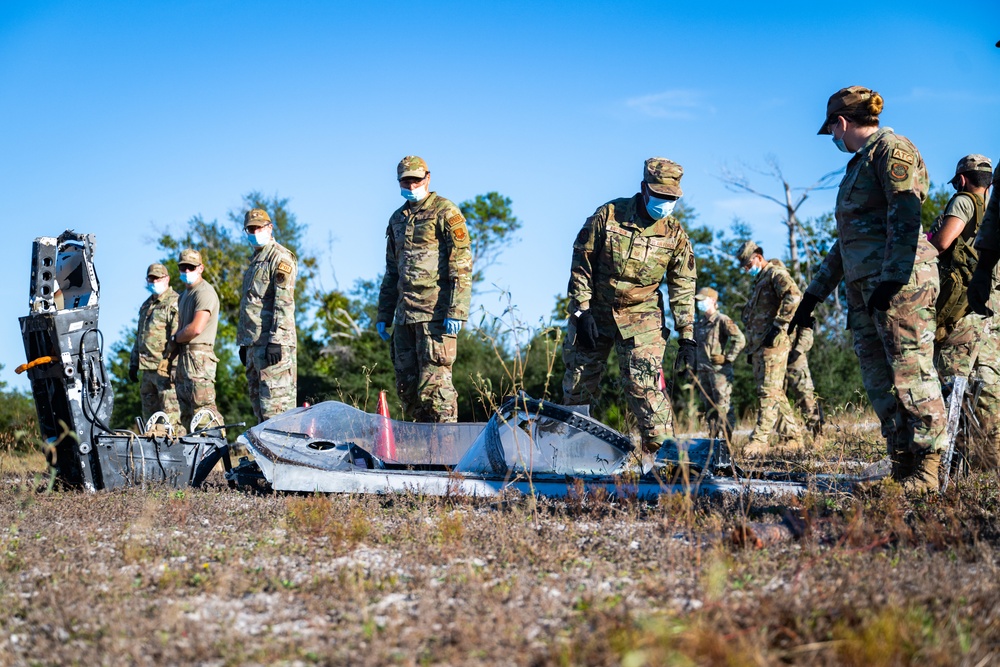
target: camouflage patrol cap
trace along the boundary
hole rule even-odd
[[[266,210],[258,208],[256,208],[249,211],[245,214],[244,225],[245,227],[253,225],[254,226],[263,226],[272,222]]]
[[[718,293],[715,289],[708,287],[701,287],[698,291],[694,298],[699,301],[708,298],[718,301]]]
[[[405,156],[399,163],[397,167],[397,180],[401,180],[405,178],[411,177],[423,179],[429,172],[427,164],[423,159],[417,156]]]
[[[746,266],[750,261],[753,255],[756,253],[762,254],[760,247],[754,242],[749,240],[742,243],[737,252],[736,257],[741,266]]]
[[[979,154],[971,154],[960,159],[956,166],[955,177],[963,173],[973,171],[981,171],[989,173],[993,171],[993,167],[990,159],[983,155]]]
[[[181,251],[178,261],[178,264],[188,264],[196,267],[203,264],[200,252],[189,248]]]
[[[680,185],[680,181],[683,175],[683,168],[678,164],[664,158],[655,157],[645,160],[643,179],[650,191],[656,194],[680,198],[683,194]]]
[[[160,263],[152,263],[147,270],[147,278],[153,278],[157,279],[169,276],[166,266]]]
[[[849,110],[867,101],[877,94],[870,89],[860,86],[851,86],[842,89],[833,94],[828,101],[825,119],[818,133],[820,135],[831,134],[828,128],[829,124],[838,116],[843,115],[845,111]]]

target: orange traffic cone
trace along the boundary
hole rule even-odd
[[[375,437],[374,455],[384,460],[396,460],[396,446],[387,403],[386,391],[380,391],[377,408],[377,412],[379,416]]]
[[[658,379],[658,388],[665,396],[667,393],[667,387],[664,374],[662,367],[659,372]]]

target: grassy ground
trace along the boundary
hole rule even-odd
[[[995,474],[963,478],[946,496],[911,503],[893,483],[849,496],[714,502],[666,496],[657,504],[589,498],[571,503],[520,498],[494,502],[398,496],[394,498],[285,496],[252,497],[228,490],[216,476],[207,490],[146,489],[93,494],[46,492],[42,458],[7,455],[0,458],[0,665],[41,664],[599,664],[714,664],[983,665],[1000,663],[1000,494]],[[757,549],[735,546],[730,533],[748,521],[776,523],[779,509],[790,505],[807,518],[805,537]],[[822,458],[878,458],[877,432],[844,422],[828,430]]]

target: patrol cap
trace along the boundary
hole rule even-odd
[[[963,173],[973,171],[981,171],[989,173],[993,171],[993,167],[990,159],[983,155],[979,154],[970,154],[959,160],[956,167],[955,177]]]
[[[244,226],[263,226],[272,222],[266,210],[258,208],[256,208],[246,212],[244,220]]]
[[[397,167],[397,180],[401,180],[405,178],[411,177],[423,179],[429,171],[427,164],[423,159],[417,156],[405,156],[399,163]]]
[[[179,257],[178,264],[186,264],[196,266],[196,267],[203,264],[200,252],[189,248],[181,251]]]
[[[736,255],[737,259],[741,266],[744,266],[748,264],[755,253],[763,254],[760,248],[755,242],[749,240],[742,243],[739,248]]]
[[[825,119],[818,133],[819,135],[830,134],[828,127],[831,122],[838,116],[844,115],[845,111],[849,110],[871,99],[877,93],[867,88],[860,86],[851,86],[842,89],[833,94],[828,101]]]
[[[147,270],[147,278],[153,278],[157,279],[169,276],[166,266],[160,263],[152,263]]]
[[[680,185],[680,181],[683,175],[683,169],[679,164],[661,157],[655,157],[645,160],[643,179],[650,191],[656,194],[680,198],[683,194]]]
[[[708,298],[710,298],[716,301],[718,300],[718,293],[715,289],[708,287],[701,287],[698,291],[694,298],[699,301]]]

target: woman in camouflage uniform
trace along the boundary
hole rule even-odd
[[[924,163],[917,149],[908,139],[878,125],[884,99],[877,92],[856,85],[836,92],[828,101],[826,117],[818,134],[830,134],[839,150],[853,154],[839,188],[836,207],[838,238],[809,286],[791,325],[808,326],[814,306],[831,294],[843,278],[846,283],[848,319],[867,394],[878,416],[893,465],[893,477],[902,483],[908,493],[924,493],[937,490],[940,455],[945,446],[945,408],[933,359],[935,303],[939,290],[937,252],[922,232],[920,211],[930,185]]]

